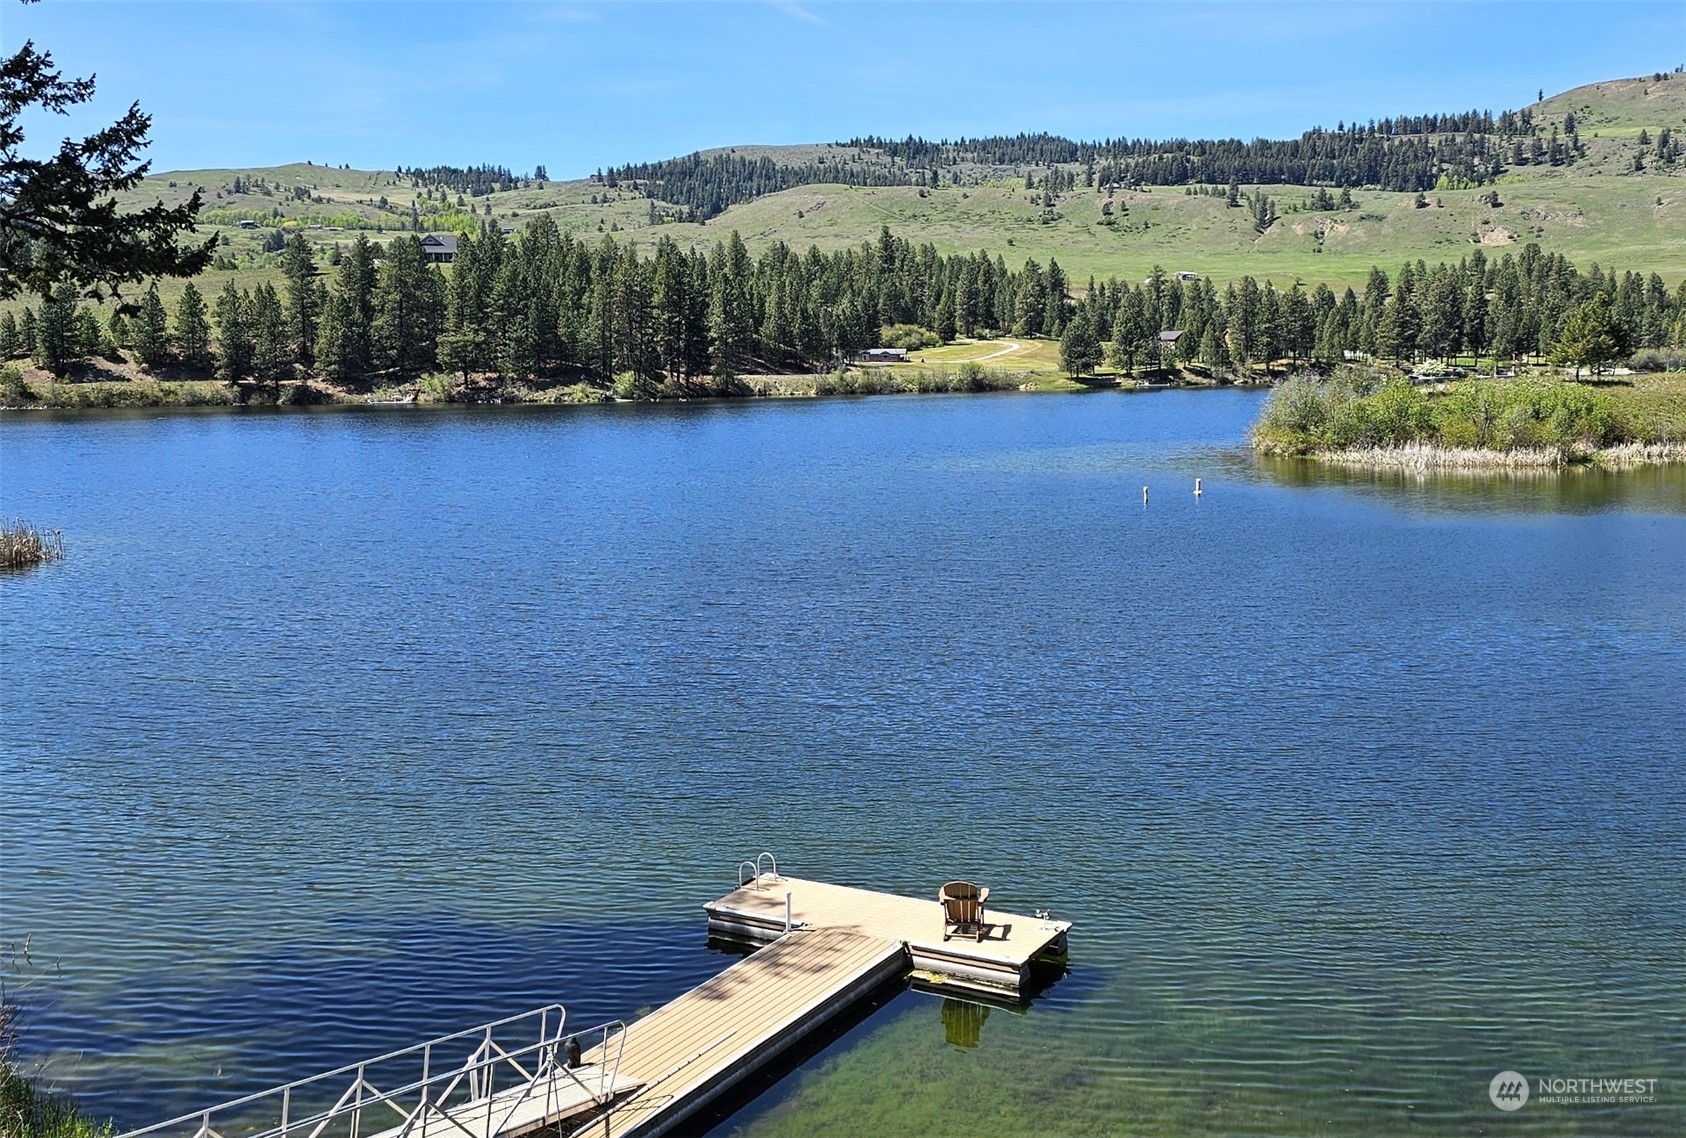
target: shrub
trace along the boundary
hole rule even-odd
[[[880,340],[881,346],[906,349],[910,351],[937,346],[942,342],[935,332],[917,325],[905,324],[897,324],[881,328]]]
[[[1373,374],[1341,373],[1325,381],[1300,374],[1277,387],[1254,431],[1255,446],[1267,451],[1299,454],[1360,448],[1395,448],[1422,441],[1440,446],[1499,450],[1600,448],[1620,440],[1625,431],[1609,396],[1577,384],[1555,381],[1470,381],[1453,384],[1444,395],[1434,396],[1398,377],[1375,387]]]
[[[278,404],[284,406],[302,406],[315,405],[332,402],[332,396],[313,386],[307,381],[301,381],[284,388],[278,400]]]
[[[1627,362],[1627,366],[1635,371],[1658,372],[1686,370],[1686,350],[1671,348],[1664,349],[1650,348],[1635,352]]]
[[[456,379],[452,374],[441,372],[431,372],[419,376],[418,388],[422,396],[429,402],[450,402],[454,400],[456,392]]]
[[[7,364],[0,367],[0,405],[15,407],[23,405],[33,397],[19,369],[15,365]]]

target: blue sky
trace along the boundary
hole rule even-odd
[[[1101,3],[473,3],[46,0],[31,6],[0,0],[0,41],[8,52],[31,37],[70,73],[99,75],[99,97],[93,115],[26,120],[31,150],[138,100],[154,117],[152,156],[155,171],[310,160],[359,167],[497,162],[523,172],[544,163],[552,177],[579,176],[606,165],[740,143],[822,141],[864,134],[950,136],[1044,130],[1074,136],[1292,136],[1311,125],[1421,111],[1522,106],[1536,93],[1686,64],[1686,3]]]

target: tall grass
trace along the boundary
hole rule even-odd
[[[37,1080],[25,1074],[10,1055],[0,1055],[0,1134],[8,1138],[106,1138],[114,1131],[110,1123],[100,1124],[87,1117],[69,1096],[52,1093],[38,1085]]]
[[[1530,466],[1575,461],[1615,444],[1648,440],[1650,432],[1621,413],[1609,395],[1577,384],[1556,380],[1466,381],[1434,394],[1397,377],[1385,378],[1360,370],[1343,370],[1326,379],[1308,375],[1293,376],[1274,391],[1253,433],[1254,447],[1266,453],[1366,455],[1378,462],[1385,452],[1410,450],[1411,464],[1422,465],[1432,449],[1456,456],[1455,465],[1469,466],[1479,454],[1508,456],[1504,462]]]
[[[187,381],[175,382],[147,379],[131,381],[99,381],[87,383],[54,383],[44,389],[37,388],[31,397],[36,407],[60,409],[113,409],[124,408],[229,406],[235,403],[235,392],[226,384],[209,381]]]
[[[853,371],[842,369],[814,379],[814,395],[980,392],[1017,389],[1022,378],[1020,374],[985,368],[973,360],[952,369],[928,369],[870,368]]]
[[[60,531],[41,531],[20,519],[0,524],[0,569],[26,568],[59,559],[63,556],[63,540]]]
[[[26,1073],[17,1057],[18,1009],[13,993],[0,984],[0,1135],[4,1138],[109,1138],[114,1129],[111,1123],[99,1124],[86,1116],[69,1096],[53,1093],[40,1085],[39,1077]],[[0,942],[0,971],[15,972],[30,964],[26,942]]]

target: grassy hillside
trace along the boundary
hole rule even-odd
[[[1663,72],[1660,79],[1655,76],[1607,81],[1578,87],[1548,98],[1536,108],[1536,117],[1561,128],[1564,114],[1572,112],[1576,115],[1578,131],[1585,136],[1596,134],[1606,138],[1633,138],[1644,128],[1654,135],[1663,126],[1675,132],[1686,131],[1686,74]]]
[[[1178,188],[1155,188],[1114,195],[1128,210],[1114,227],[1101,226],[1103,195],[1081,190],[1060,197],[1055,222],[1041,224],[1040,197],[1011,184],[924,191],[909,187],[814,186],[784,191],[731,209],[706,227],[670,226],[680,241],[706,239],[708,231],[739,230],[752,248],[777,240],[829,249],[869,239],[882,224],[909,238],[933,241],[944,253],[987,249],[1018,265],[1025,257],[1057,258],[1072,279],[1141,279],[1156,263],[1169,271],[1190,270],[1223,282],[1241,276],[1361,285],[1371,264],[1392,270],[1404,260],[1455,261],[1479,247],[1494,255],[1532,240],[1577,261],[1660,273],[1673,284],[1686,276],[1686,178],[1675,175],[1599,176],[1564,174],[1497,187],[1503,204],[1494,209],[1481,200],[1486,190],[1449,191],[1428,195],[1428,208],[1415,208],[1415,195],[1361,191],[1354,194],[1358,209],[1339,213],[1287,212],[1308,193],[1302,187],[1262,187],[1283,215],[1266,233],[1256,233],[1247,209],[1227,208],[1221,198],[1188,195]]]
[[[538,212],[549,213],[561,228],[593,242],[603,232],[648,245],[664,234],[684,245],[714,243],[736,228],[755,252],[776,241],[830,250],[875,238],[881,225],[947,253],[986,250],[1017,266],[1027,258],[1057,259],[1078,286],[1090,276],[1141,280],[1154,265],[1211,276],[1221,284],[1245,274],[1264,279],[1360,285],[1372,264],[1394,271],[1403,260],[1455,261],[1479,247],[1496,256],[1532,240],[1577,262],[1659,273],[1672,287],[1686,278],[1686,161],[1632,171],[1642,128],[1653,139],[1665,126],[1686,138],[1686,75],[1596,83],[1556,95],[1533,109],[1548,131],[1572,112],[1588,153],[1571,167],[1522,166],[1505,175],[1497,187],[1501,206],[1487,204],[1487,188],[1429,193],[1427,208],[1417,208],[1412,194],[1354,190],[1355,209],[1337,212],[1297,211],[1310,191],[1296,186],[1245,187],[1273,198],[1280,219],[1263,234],[1255,232],[1250,211],[1175,186],[1118,191],[1114,196],[1115,225],[1102,224],[1105,192],[1080,187],[1057,198],[1052,220],[1044,218],[1041,190],[1025,190],[1021,173],[968,167],[960,187],[802,185],[735,206],[703,225],[652,217],[652,203],[631,188],[610,188],[589,180],[542,183],[476,198],[424,197],[406,175],[299,164],[264,169],[182,171],[151,176],[129,196],[129,204],[181,201],[199,187],[205,197],[204,226],[221,231],[225,261],[198,281],[201,291],[214,295],[230,277],[242,288],[276,275],[275,259],[262,246],[278,230],[302,229],[322,247],[351,240],[361,228],[376,240],[409,227],[413,203],[425,229],[447,233],[489,219],[516,229]],[[859,161],[862,151],[820,145],[732,148],[729,153],[809,164],[826,155]],[[161,291],[169,302],[182,286],[171,281]]]

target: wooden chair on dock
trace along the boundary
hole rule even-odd
[[[972,935],[981,943],[989,927],[985,919],[985,904],[990,890],[965,881],[951,881],[941,888],[938,898],[944,909],[944,941],[955,935]]]

